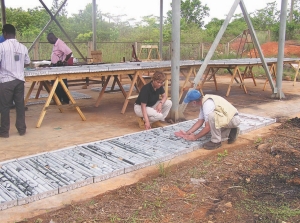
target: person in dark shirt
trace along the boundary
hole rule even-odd
[[[163,87],[166,78],[163,72],[157,71],[153,75],[151,82],[143,86],[139,94],[134,106],[134,110],[138,118],[139,127],[142,128],[149,129],[152,127],[162,127],[163,125],[160,121],[164,121],[170,110],[172,105],[172,101],[167,99],[167,96]],[[160,98],[161,95],[161,100]]]

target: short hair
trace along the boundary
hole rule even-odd
[[[55,36],[54,33],[50,32],[51,33],[48,33],[47,37],[52,36],[56,37]]]
[[[152,80],[155,81],[165,81],[166,79],[166,77],[164,73],[160,71],[155,71],[155,73],[153,75]]]
[[[5,24],[2,29],[2,33],[4,33],[4,32],[8,34],[11,34],[16,35],[16,30],[14,26],[10,24]]]

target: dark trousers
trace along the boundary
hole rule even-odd
[[[24,98],[24,82],[20,80],[15,80],[8,82],[4,83],[0,83],[0,106],[1,118],[0,135],[5,136],[9,136],[10,122],[10,108],[14,101],[15,104],[16,112],[16,121],[15,125],[19,133],[25,133],[26,131],[25,117]]]
[[[55,91],[56,94],[61,102],[64,102],[68,104],[69,103],[69,99],[67,95],[63,89],[63,88],[59,82]],[[68,84],[67,79],[63,79],[63,81],[67,88],[68,88]],[[54,82],[53,79],[51,82],[51,83],[53,87]]]

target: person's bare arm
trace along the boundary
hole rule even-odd
[[[164,92],[164,94],[162,94],[162,98],[158,104],[155,108],[156,111],[160,113],[162,112],[162,106],[165,102],[167,100],[167,96]]]
[[[141,103],[141,108],[143,116],[145,123],[145,128],[146,130],[151,129],[151,127],[147,113],[146,109],[146,105],[145,103]]]
[[[64,63],[68,63],[67,62],[70,58],[72,54],[72,52],[66,56]]]
[[[175,135],[178,137],[186,138],[189,134],[190,135],[200,128],[203,125],[204,121],[205,120],[199,119],[189,130],[185,132],[186,131],[180,130],[179,132],[175,132]]]
[[[182,138],[186,138],[185,139],[193,141],[198,139],[202,137],[208,133],[210,132],[210,126],[208,122],[205,122],[205,126],[204,127],[200,132],[196,134],[192,133],[185,136]],[[194,127],[193,125],[192,129]],[[199,129],[201,127],[200,125]],[[189,133],[189,132],[190,131],[186,132]]]

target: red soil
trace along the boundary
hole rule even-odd
[[[300,44],[296,43],[293,41],[286,41],[285,45],[284,54],[285,57],[300,57]],[[261,47],[263,53],[265,57],[277,57],[278,51],[278,42],[269,42],[262,44]],[[240,45],[240,41],[236,41],[230,45],[231,49],[231,50],[238,51],[240,47],[240,52],[243,47],[241,46]],[[251,52],[244,52],[243,56],[244,55],[246,55],[254,57],[255,53],[254,52],[252,49]],[[249,47],[251,48],[254,46],[251,44],[249,44]],[[248,48],[247,44],[244,48],[246,49]],[[259,54],[257,53],[255,54],[257,55]]]

